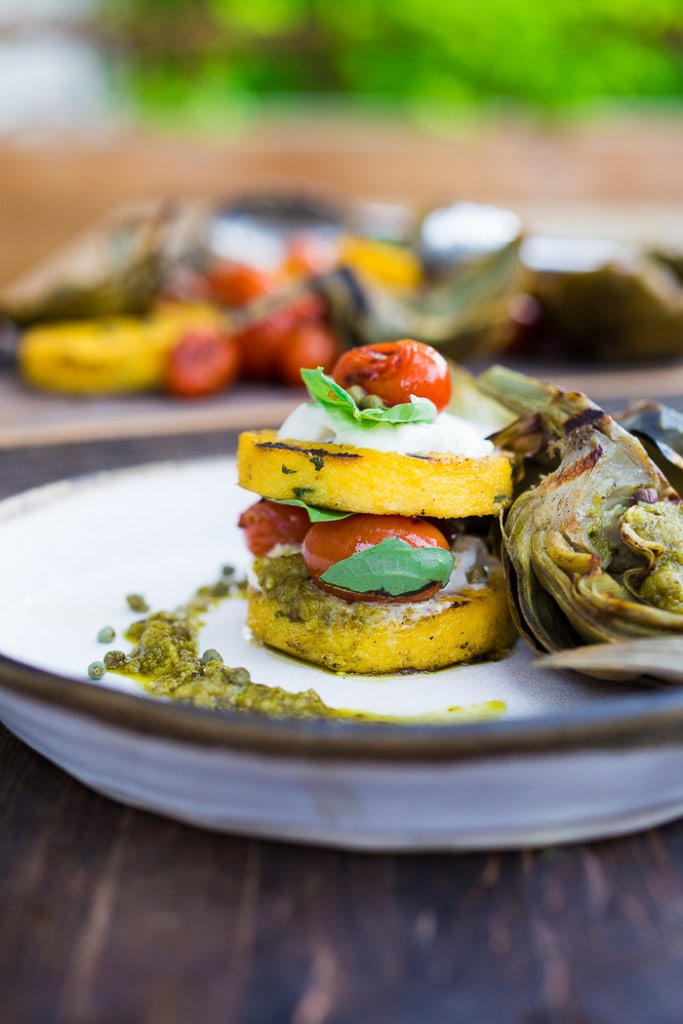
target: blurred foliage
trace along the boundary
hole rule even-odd
[[[411,105],[507,104],[547,112],[566,110],[595,101],[683,101],[683,0],[590,0],[557,0],[546,4],[533,0],[402,0],[394,5],[378,0],[350,0],[340,4],[317,0],[100,0],[101,17],[115,72],[143,109],[209,120],[240,102],[317,97]]]

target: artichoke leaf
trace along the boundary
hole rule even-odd
[[[549,330],[570,356],[585,360],[620,363],[680,357],[683,332],[683,287],[671,265],[653,258],[645,252],[632,251],[618,254],[601,265],[567,272],[529,268],[528,292],[538,301]]]
[[[503,405],[481,391],[477,384],[476,377],[463,366],[448,359],[449,369],[452,387],[452,394],[447,411],[479,426],[489,434],[499,431],[516,419],[516,415]]]
[[[535,664],[540,669],[572,670],[590,677],[619,682],[632,682],[683,685],[683,636],[660,635],[655,637],[626,640],[615,642],[589,644],[572,649],[566,649],[539,657]]]
[[[42,322],[144,314],[149,311],[159,290],[166,253],[164,247],[170,224],[170,211],[163,207],[150,213],[132,216],[100,227],[61,258],[57,258],[3,290],[0,294],[0,311],[12,322],[23,327]]]
[[[581,638],[573,629],[568,619],[560,614],[555,600],[547,590],[543,587],[532,569],[521,575],[517,574],[509,556],[507,548],[503,546],[502,555],[502,563],[508,587],[510,611],[514,622],[519,633],[528,645],[539,653],[549,650],[556,650],[573,647],[581,643]]]
[[[617,417],[622,426],[641,440],[650,456],[679,491],[683,491],[683,413],[665,404],[644,400],[631,402],[628,408]]]
[[[448,276],[436,282],[428,282],[421,288],[396,292],[381,287],[346,265],[316,278],[316,289],[325,298],[334,327],[353,344],[368,344],[408,337],[430,344],[457,360],[500,350],[509,342],[512,330],[509,308],[511,299],[517,292],[520,279],[519,239],[468,266],[454,268]]]
[[[529,430],[529,417],[535,414],[546,441],[541,455],[554,460],[554,468],[530,486],[523,485],[503,523],[504,563],[520,617],[525,621],[522,634],[543,650],[556,651],[586,643],[619,641],[631,637],[656,637],[669,631],[683,631],[682,569],[677,551],[683,549],[683,512],[678,494],[647,454],[641,443],[583,395],[565,392],[500,367],[493,367],[478,378],[481,387],[519,414],[519,434]],[[507,438],[514,434],[514,425],[504,428]]]

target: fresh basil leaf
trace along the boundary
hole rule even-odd
[[[390,537],[373,546],[358,552],[333,564],[320,577],[325,583],[358,593],[379,592],[394,597],[418,593],[437,581],[443,587],[450,577],[455,559],[451,552],[439,547],[414,548],[405,541],[395,537]]]
[[[361,412],[352,396],[335,381],[324,372],[322,367],[315,369],[304,368],[300,370],[302,379],[312,399],[325,408],[331,408],[337,411],[343,411],[355,418]]]
[[[410,395],[410,403],[404,403],[384,408],[371,408],[359,410],[361,423],[372,423],[376,422],[396,424],[407,423],[430,423],[435,421],[437,414],[436,406],[429,399],[417,396]]]
[[[309,505],[302,500],[296,499],[268,499],[280,504],[290,505],[303,508],[307,511],[311,522],[319,522],[340,520],[354,514],[352,513],[333,510]]]
[[[433,402],[426,398],[410,395],[410,402],[383,408],[360,409],[352,396],[332,378],[325,374],[321,367],[314,369],[301,369],[301,376],[312,399],[334,415],[338,415],[360,426],[370,427],[376,424],[431,423],[436,420],[437,410]]]

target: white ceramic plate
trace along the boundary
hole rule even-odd
[[[506,660],[426,674],[372,678],[331,675],[262,647],[245,631],[243,601],[223,601],[208,618],[201,643],[221,650],[227,663],[249,667],[253,679],[295,691],[314,687],[328,706],[406,718],[405,723],[272,721],[259,716],[200,711],[147,697],[135,684],[108,673],[99,684],[88,679],[86,668],[106,650],[95,639],[100,626],[112,624],[119,634],[134,617],[125,603],[126,593],[141,592],[153,608],[172,608],[186,601],[200,584],[216,581],[225,562],[245,568],[247,560],[235,519],[254,498],[236,486],[234,460],[215,458],[103,474],[38,489],[0,503],[0,716],[18,736],[88,785],[125,802],[215,829],[372,849],[472,848],[560,841],[613,834],[668,820],[683,813],[683,702],[680,692],[650,692],[537,669],[522,643]],[[506,710],[497,721],[476,721],[478,705],[503,701]]]

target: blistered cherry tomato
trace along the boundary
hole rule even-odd
[[[433,584],[418,593],[393,597],[374,592],[358,593],[328,584],[320,578],[330,566],[358,552],[380,543],[387,538],[397,537],[415,548],[438,547],[448,550],[449,545],[441,531],[426,519],[396,515],[355,514],[341,520],[313,523],[303,539],[302,553],[308,573],[319,587],[330,593],[347,600],[404,602],[425,599],[437,593],[442,587],[439,583]]]
[[[340,351],[340,346],[334,334],[329,327],[320,323],[309,322],[298,325],[284,339],[278,359],[278,376],[283,383],[295,387],[304,385],[299,371],[303,368],[315,369],[320,365],[327,373],[331,370],[336,361]]]
[[[280,285],[280,279],[276,274],[239,262],[218,259],[209,264],[205,271],[205,276],[212,296],[218,301],[230,306],[241,306],[253,300],[273,293]]]
[[[431,346],[413,340],[406,339],[398,341],[368,345],[349,350],[342,354],[333,369],[332,376],[341,386],[347,389],[353,385],[360,385],[369,393],[379,396],[389,406],[409,402],[411,394],[430,399],[440,412],[447,406],[451,396],[451,382],[448,364],[442,355]]]
[[[309,516],[304,508],[265,500],[260,500],[249,507],[239,516],[238,525],[245,530],[245,542],[249,551],[256,556],[268,554],[277,544],[301,544],[310,526]]]
[[[276,373],[282,342],[283,335],[268,319],[246,327],[240,330],[233,336],[240,352],[243,374],[245,378],[256,380],[266,380],[273,377]]]
[[[314,293],[306,293],[285,303],[262,318],[248,323],[237,332],[234,337],[240,349],[244,376],[256,379],[264,379],[277,377],[280,358],[285,349],[287,336],[299,325],[318,321],[325,314],[325,305],[322,299]]]
[[[196,328],[185,333],[171,350],[166,370],[166,387],[172,394],[182,397],[202,397],[225,389],[234,383],[239,374],[241,361],[238,347],[233,339],[216,329],[208,328]]]

